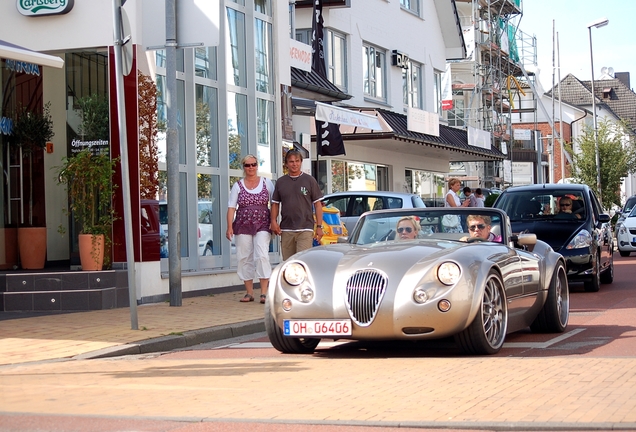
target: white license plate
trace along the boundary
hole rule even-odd
[[[313,336],[317,337],[338,336],[350,336],[352,331],[351,326],[351,320],[346,319],[344,320],[284,320],[284,328],[283,326],[284,335],[289,336]]]

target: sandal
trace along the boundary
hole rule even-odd
[[[260,303],[263,304],[266,302],[266,295],[262,294],[261,296],[260,294]]]
[[[254,301],[254,297],[252,295],[246,294],[245,295],[240,301],[241,302],[252,302]]]

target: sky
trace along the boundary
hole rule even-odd
[[[523,14],[519,21],[520,30],[529,35],[537,37],[537,53],[540,72],[539,78],[546,92],[552,87],[553,61],[553,21],[554,33],[558,33],[558,43],[560,50],[560,56],[554,55],[554,63],[557,67],[560,58],[560,76],[562,80],[569,72],[581,80],[590,80],[592,76],[588,25],[602,18],[610,20],[607,26],[592,29],[593,60],[595,80],[601,76],[601,67],[612,67],[615,72],[630,72],[630,88],[636,88],[636,0],[522,0]],[[554,71],[554,81],[558,81],[558,71]]]

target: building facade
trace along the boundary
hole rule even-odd
[[[466,133],[439,123],[441,108],[441,77],[447,60],[466,55],[454,1],[324,1],[328,83],[312,87],[310,79],[292,68],[290,49],[293,38],[303,40],[311,27],[313,1],[261,0],[226,0],[218,2],[210,29],[218,37],[218,46],[187,45],[177,49],[177,77],[166,77],[166,51],[147,34],[150,28],[165,26],[161,17],[147,22],[159,12],[154,2],[127,0],[124,7],[131,38],[126,52],[133,69],[124,79],[128,161],[127,170],[130,174],[137,299],[140,303],[165,300],[169,292],[168,259],[144,244],[157,245],[165,235],[166,223],[168,154],[165,131],[167,113],[166,80],[175,78],[179,171],[182,291],[188,293],[239,285],[233,244],[225,239],[227,202],[231,185],[243,175],[239,160],[246,154],[257,154],[260,174],[275,180],[283,174],[282,152],[295,141],[309,154],[307,169],[322,183],[324,192],[353,189],[414,191],[426,198],[443,197],[450,162],[503,159],[499,149],[468,145]],[[32,86],[27,66],[17,71],[7,59],[2,60],[3,100],[3,116],[10,118],[21,100],[33,97],[39,107],[50,103],[55,134],[49,147],[36,155],[42,176],[35,201],[40,223],[47,231],[47,266],[77,267],[77,228],[68,214],[66,190],[57,182],[56,171],[64,159],[83,147],[102,146],[114,157],[120,156],[113,46],[113,4],[110,0],[75,1],[71,9],[45,15],[21,12],[17,0],[0,3],[0,15],[4,17],[0,38],[65,60],[62,69],[43,66]],[[375,118],[380,126],[369,128],[340,124],[347,155],[317,158],[315,131],[315,103],[326,91],[335,93],[336,108]],[[147,104],[138,94],[148,79],[157,87],[157,120],[156,159],[146,159],[139,124]],[[81,123],[87,99],[108,100],[109,121],[106,133],[89,139]],[[118,220],[113,229],[113,268],[122,268],[125,262],[124,220]],[[158,205],[160,225],[147,240],[148,200]],[[10,158],[10,131],[0,137],[3,158]],[[271,241],[271,264],[279,263],[278,242]],[[121,218],[123,213],[122,194],[115,192],[115,208]],[[5,233],[19,225],[5,216],[2,227]],[[11,269],[21,264],[13,256],[2,264]],[[6,214],[12,203],[7,192],[1,201]],[[147,179],[156,180],[156,188],[146,188]],[[6,237],[2,245],[8,250],[14,246]],[[121,185],[121,170],[117,170],[114,181]],[[8,95],[22,92],[22,99]]]

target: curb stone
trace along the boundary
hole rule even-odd
[[[181,334],[170,335],[144,340],[134,343],[119,345],[81,354],[71,358],[76,360],[106,358],[128,355],[135,355],[169,351],[180,348],[184,348],[210,342],[257,333],[265,331],[264,320],[254,320],[188,331]]]

